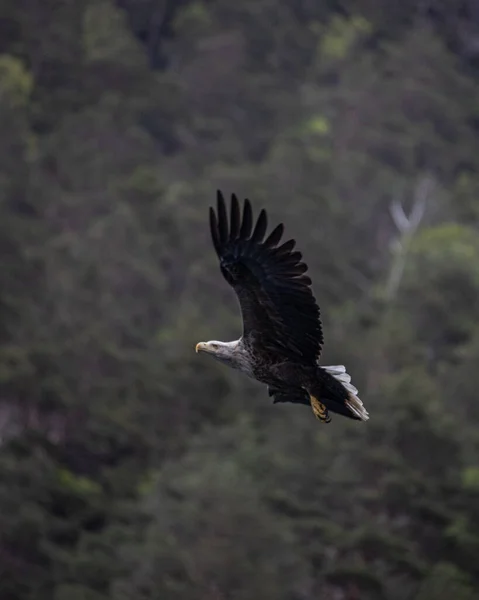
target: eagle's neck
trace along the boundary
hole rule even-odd
[[[227,342],[219,342],[219,349],[214,353],[214,357],[219,361],[252,377],[253,375],[251,360],[251,356],[244,344],[242,338],[238,340]]]

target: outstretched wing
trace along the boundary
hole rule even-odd
[[[288,358],[315,364],[320,355],[323,338],[319,309],[311,289],[311,279],[306,275],[307,267],[300,252],[294,251],[295,241],[290,239],[279,246],[283,233],[283,225],[279,224],[266,238],[267,216],[263,209],[254,225],[250,200],[245,200],[242,213],[236,195],[232,195],[229,221],[223,195],[217,191],[217,213],[210,207],[210,224],[213,243],[219,258],[221,271],[238,296],[243,318],[243,339],[259,352],[270,351]]]

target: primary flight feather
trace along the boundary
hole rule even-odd
[[[243,334],[238,340],[230,342],[209,341],[197,343],[196,352],[203,352],[267,385],[274,402],[290,402],[310,405],[317,418],[325,423],[330,421],[329,411],[359,420],[367,420],[369,416],[357,394],[357,390],[351,383],[344,366],[320,366],[319,362],[323,341],[320,311],[311,288],[311,279],[306,275],[307,265],[303,262],[301,253],[295,250],[295,241],[291,239],[280,244],[284,230],[283,224],[278,224],[267,236],[267,213],[262,209],[255,223],[250,201],[246,199],[241,207],[235,193],[231,197],[229,215],[222,192],[218,191],[216,211],[210,206],[210,227],[213,244],[219,259],[222,274],[237,294],[243,321]]]

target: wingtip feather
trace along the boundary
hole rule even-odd
[[[252,235],[251,240],[256,243],[261,243],[265,235],[267,228],[267,214],[265,209],[261,209],[260,213],[258,218]]]
[[[233,193],[231,196],[230,226],[229,240],[233,240],[237,238],[240,230],[240,219],[241,219],[239,202],[237,196]]]
[[[244,201],[242,221],[240,232],[240,239],[249,239],[251,234],[253,222],[253,218],[252,209],[250,201],[246,198]]]
[[[275,228],[269,235],[263,244],[270,249],[276,247],[281,240],[282,236],[284,232],[284,227],[283,223],[279,223]]]
[[[215,212],[212,206],[209,208],[210,230],[213,243],[215,249],[218,254],[220,253],[220,246],[221,246],[219,237],[218,224]]]
[[[226,209],[225,201],[222,193],[219,189],[217,192],[217,222],[219,242],[222,244],[226,243],[228,236],[228,219]]]

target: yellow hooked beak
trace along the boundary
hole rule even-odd
[[[195,349],[196,353],[201,352],[199,351],[204,351],[206,348],[206,344],[203,342],[199,342],[198,344],[197,342]]]

